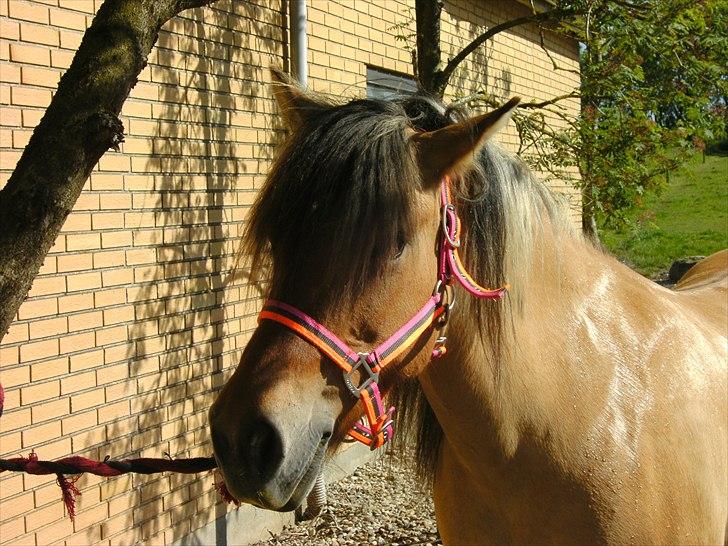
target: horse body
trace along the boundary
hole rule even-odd
[[[270,296],[332,331],[356,353],[382,345],[433,295],[442,236],[441,179],[451,176],[464,231],[459,236],[467,268],[477,279],[513,285],[506,300],[474,300],[460,288],[446,327],[439,321],[379,373],[379,388],[399,403],[395,424],[405,439],[408,422],[419,432],[416,461],[433,481],[437,522],[445,544],[723,544],[728,516],[726,333],[728,329],[728,252],[713,256],[689,271],[675,293],[651,283],[592,246],[571,228],[567,216],[520,161],[484,143],[507,119],[515,101],[485,116],[458,120],[430,99],[416,97],[396,104],[368,99],[334,106],[302,92],[274,73],[274,93],[292,133],[271,171],[250,216],[245,243],[255,271],[266,271]],[[229,491],[238,499],[272,510],[294,510],[310,491],[327,451],[336,448],[361,412],[333,361],[285,324],[263,320],[248,342],[238,367],[210,409],[210,422],[215,455]],[[447,353],[440,360],[430,361],[437,336],[447,333]]]
[[[435,496],[438,521],[445,544],[721,544],[725,541],[727,485],[726,333],[728,329],[726,253],[710,258],[704,266],[713,265],[712,279],[701,276],[698,288],[684,283],[676,293],[648,281],[579,239],[559,239],[558,250],[548,231],[544,234],[544,252],[534,251],[538,263],[533,265],[522,312],[514,317],[513,343],[516,348],[495,370],[468,324],[451,324],[450,361],[427,367],[420,380],[446,435],[435,479]]]

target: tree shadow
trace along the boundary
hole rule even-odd
[[[159,89],[158,100],[151,103],[154,129],[146,140],[152,144],[140,173],[149,183],[133,193],[133,245],[145,261],[133,264],[135,289],[128,299],[134,306],[134,321],[128,330],[127,361],[130,414],[107,425],[106,436],[114,458],[170,456],[174,458],[211,456],[206,413],[216,394],[237,365],[241,351],[255,324],[254,304],[250,305],[247,276],[235,273],[237,246],[247,212],[271,157],[270,130],[281,129],[272,117],[273,103],[265,86],[268,64],[281,65],[282,13],[266,4],[228,1],[185,13],[166,24],[149,61],[149,76]],[[115,538],[115,520],[138,542],[165,534],[165,540],[176,540],[224,515],[228,509],[214,490],[212,473],[197,475],[161,474],[149,476],[135,475],[117,487],[110,484],[110,503],[128,501],[128,509],[111,514],[107,532],[102,524],[101,539]]]

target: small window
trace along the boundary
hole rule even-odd
[[[410,76],[402,74],[387,72],[371,67],[367,67],[367,98],[382,99],[391,99],[403,95],[411,95],[417,92],[417,86],[414,79]]]

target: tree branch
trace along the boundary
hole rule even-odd
[[[116,148],[123,139],[123,127],[118,115],[140,72],[147,65],[147,57],[155,43],[161,26],[183,9],[209,4],[214,0],[108,0],[103,3],[86,33],[69,69],[61,78],[58,89],[44,115],[34,132],[6,186],[0,192],[0,341],[7,331],[18,309],[25,298],[39,269],[73,207],[90,173],[102,155],[110,148]]]
[[[449,61],[442,70],[438,71],[435,80],[435,84],[432,90],[442,96],[446,87],[450,77],[456,68],[474,51],[485,42],[496,35],[512,28],[526,24],[535,23],[540,24],[549,21],[563,20],[577,16],[583,13],[581,10],[561,9],[558,8],[537,14],[530,15],[506,21],[492,27],[485,32],[474,39]]]

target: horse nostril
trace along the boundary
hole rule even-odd
[[[211,427],[211,437],[214,451],[218,459],[224,455],[229,453],[229,443],[226,436],[220,433],[220,431],[213,427]]]
[[[256,472],[260,481],[265,482],[274,475],[282,463],[283,457],[283,449],[281,437],[276,429],[272,424],[265,420],[261,420],[254,427],[250,437],[248,449],[248,461],[251,469]]]

